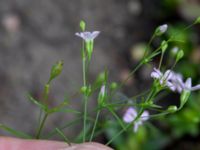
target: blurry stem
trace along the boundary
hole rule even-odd
[[[158,69],[160,70],[162,63],[164,55],[164,51],[163,53],[162,51],[161,56]]]
[[[189,29],[196,24],[195,23],[195,22],[191,24],[184,28],[184,30],[188,30]]]
[[[63,136],[63,138],[68,145],[71,146],[71,142],[69,140],[63,133],[59,128],[56,128],[56,130],[59,134],[62,138]]]
[[[98,110],[96,116],[96,117],[92,131],[90,139],[90,143],[93,139],[93,138],[96,127],[99,117],[100,113],[100,110]]]
[[[144,52],[143,59],[144,59],[147,54],[149,49],[152,42],[155,37],[155,34],[153,34],[147,45],[145,49],[145,54]]]
[[[41,132],[44,126],[46,120],[48,116],[48,113],[45,112],[45,114],[41,122],[36,135],[36,139],[39,139],[40,137]]]
[[[83,86],[85,87],[87,86],[86,79],[86,56],[84,46],[84,42],[83,40],[82,47],[82,66],[83,80]],[[83,142],[85,142],[86,132],[86,127],[87,113],[87,107],[88,97],[84,92],[84,111],[83,126]]]
[[[120,84],[118,88],[119,88],[119,89],[125,85],[125,84],[132,76],[144,63],[144,61],[141,61],[135,68],[133,71],[131,71],[127,78]]]
[[[123,123],[116,113],[115,113],[111,107],[107,107],[108,109],[111,113],[117,120],[122,128],[124,128],[124,130],[126,130],[123,124]]]
[[[84,123],[83,130],[83,142],[85,142],[86,132],[86,127],[87,113],[87,104],[88,100],[87,96],[84,95],[84,115],[83,122],[84,120],[83,125]]]
[[[127,78],[123,81],[119,87],[120,88],[125,84],[136,71],[145,63],[144,61],[147,54],[150,46],[152,42],[155,37],[155,34],[153,34],[153,35],[149,41],[145,49],[145,52],[140,63],[138,64],[137,65],[133,71],[131,71],[131,72]]]
[[[45,114],[43,120],[42,119],[43,110],[41,109],[40,108],[38,123],[38,127],[39,125],[38,129],[39,129],[36,135],[36,138],[39,138],[40,134],[41,131],[44,125],[46,119],[48,115],[46,116],[47,113],[45,111]],[[47,102],[49,92],[50,84],[50,79],[46,84],[44,90],[44,101],[43,101],[46,106]],[[42,128],[41,126],[42,124]]]

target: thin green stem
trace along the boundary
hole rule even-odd
[[[83,132],[83,142],[85,142],[86,136],[86,125],[87,121],[86,123],[87,119],[87,105],[88,101],[86,96],[84,96],[84,117],[83,122],[84,120],[83,125],[84,123]]]
[[[36,136],[36,139],[39,139],[40,137],[41,132],[44,126],[46,120],[48,116],[48,113],[45,113],[45,114],[38,129]]]
[[[153,35],[149,41],[145,49],[145,53],[144,53],[143,58],[143,60],[148,53],[148,51],[152,42],[155,37],[155,34],[153,34]]]
[[[59,128],[56,128],[56,130],[61,136],[62,138],[63,136],[64,141],[70,146],[71,146],[71,142],[69,140],[63,133]]]
[[[91,135],[90,139],[90,143],[93,139],[93,138],[96,127],[99,117],[100,113],[100,111],[99,109],[96,115],[96,118],[94,124]]]
[[[127,78],[119,85],[118,89],[119,89],[125,85],[125,84],[137,70],[144,64],[142,60],[135,68],[133,71],[131,71]]]
[[[85,51],[84,42],[83,40],[82,47],[82,67],[83,81],[83,86],[85,87],[87,86],[86,77],[86,56]],[[85,142],[86,134],[86,130],[87,116],[87,110],[88,96],[87,97],[86,93],[84,93],[84,111],[83,126],[83,142]]]
[[[116,119],[120,125],[121,127],[125,129],[125,128],[122,121],[121,120],[118,116],[113,110],[111,107],[107,107],[108,109]]]
[[[162,52],[160,60],[158,69],[160,70],[162,63],[164,55],[164,52]]]
[[[112,139],[105,144],[108,145],[110,144],[119,136],[130,127],[131,127],[132,123],[130,124],[129,124],[124,128],[126,129],[122,128],[122,130],[121,130],[112,138],[110,138]],[[133,120],[133,122],[134,122],[134,121]]]

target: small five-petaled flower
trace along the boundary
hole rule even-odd
[[[75,35],[82,38],[85,42],[89,42],[92,41],[99,35],[100,31],[95,31],[91,32],[85,32],[75,33]]]
[[[136,119],[136,118],[138,114],[136,110],[132,107],[129,107],[126,111],[123,117],[123,121],[127,123],[133,123],[134,120],[133,129],[133,131],[136,132],[138,131],[139,126],[143,124],[143,122],[149,119],[149,113],[148,111],[144,111],[140,117]]]

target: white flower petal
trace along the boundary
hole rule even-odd
[[[144,121],[148,120],[149,118],[149,112],[148,111],[144,111],[141,116],[141,120]]]
[[[171,90],[174,91],[176,91],[177,87],[177,86],[170,82],[166,82],[167,87]]]
[[[167,31],[168,25],[166,24],[162,25],[159,27],[160,32],[165,33]]]
[[[188,78],[185,83],[185,89],[187,90],[191,90],[192,85],[192,81],[191,78]]]
[[[131,123],[135,118],[137,116],[137,112],[136,111],[133,107],[129,107],[125,113],[123,117],[123,121],[127,123]]]
[[[99,31],[95,31],[91,32],[85,31],[86,32],[76,33],[74,34],[79,37],[80,37],[86,41],[87,42],[94,40],[99,34],[100,32]]]
[[[140,125],[139,123],[138,125],[137,121],[134,125],[133,129],[135,133],[137,132]]]
[[[200,90],[200,84],[197,85],[191,88],[192,91],[199,90]]]
[[[173,77],[174,75],[172,71],[171,70],[167,70],[164,74],[163,76],[163,80],[167,81]]]
[[[156,79],[160,79],[163,75],[161,71],[155,68],[152,70],[155,70],[151,73],[151,77]]]
[[[95,39],[100,33],[100,31],[93,31],[92,34],[92,39]]]

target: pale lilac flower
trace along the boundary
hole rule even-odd
[[[167,31],[168,27],[168,25],[166,24],[159,26],[159,29],[161,33],[165,33]]]
[[[173,72],[171,70],[167,70],[164,74],[159,70],[155,68],[154,67],[154,71],[151,73],[151,77],[155,79],[158,79],[161,85],[166,85],[164,84],[169,85],[171,84],[167,82],[169,81],[168,80],[173,76]]]
[[[188,78],[184,84],[184,90],[192,91],[199,90],[200,88],[200,84],[196,85],[197,86],[192,87],[192,82],[191,78]]]
[[[100,31],[95,31],[91,32],[85,32],[75,33],[76,36],[81,37],[84,41],[85,39],[85,43],[86,42],[92,41],[99,35]]]
[[[155,68],[152,69],[155,70],[151,73],[151,77],[155,79],[160,79],[163,75],[163,73],[159,70]]]
[[[127,123],[132,123],[135,119],[134,125],[133,128],[134,132],[138,132],[137,131],[140,125],[142,125],[144,121],[148,120],[149,119],[149,115],[148,111],[144,111],[141,116],[141,117],[136,120],[135,120],[136,118],[138,114],[136,110],[132,107],[129,107],[125,113],[123,117],[123,121]]]
[[[178,91],[176,92],[181,93],[183,91],[184,85],[183,79],[182,75],[177,73],[173,72],[173,74],[169,80],[170,85],[168,87],[173,91]]]
[[[151,73],[151,77],[155,79],[158,79],[161,85],[167,86],[170,90],[175,91],[179,92],[177,93],[182,93],[183,90],[193,91],[198,90],[200,89],[200,84],[196,85],[197,86],[192,87],[192,82],[191,78],[188,78],[185,83],[184,83],[182,75],[174,72],[170,70],[167,70],[164,74],[159,70],[155,68],[154,67],[154,71]]]

